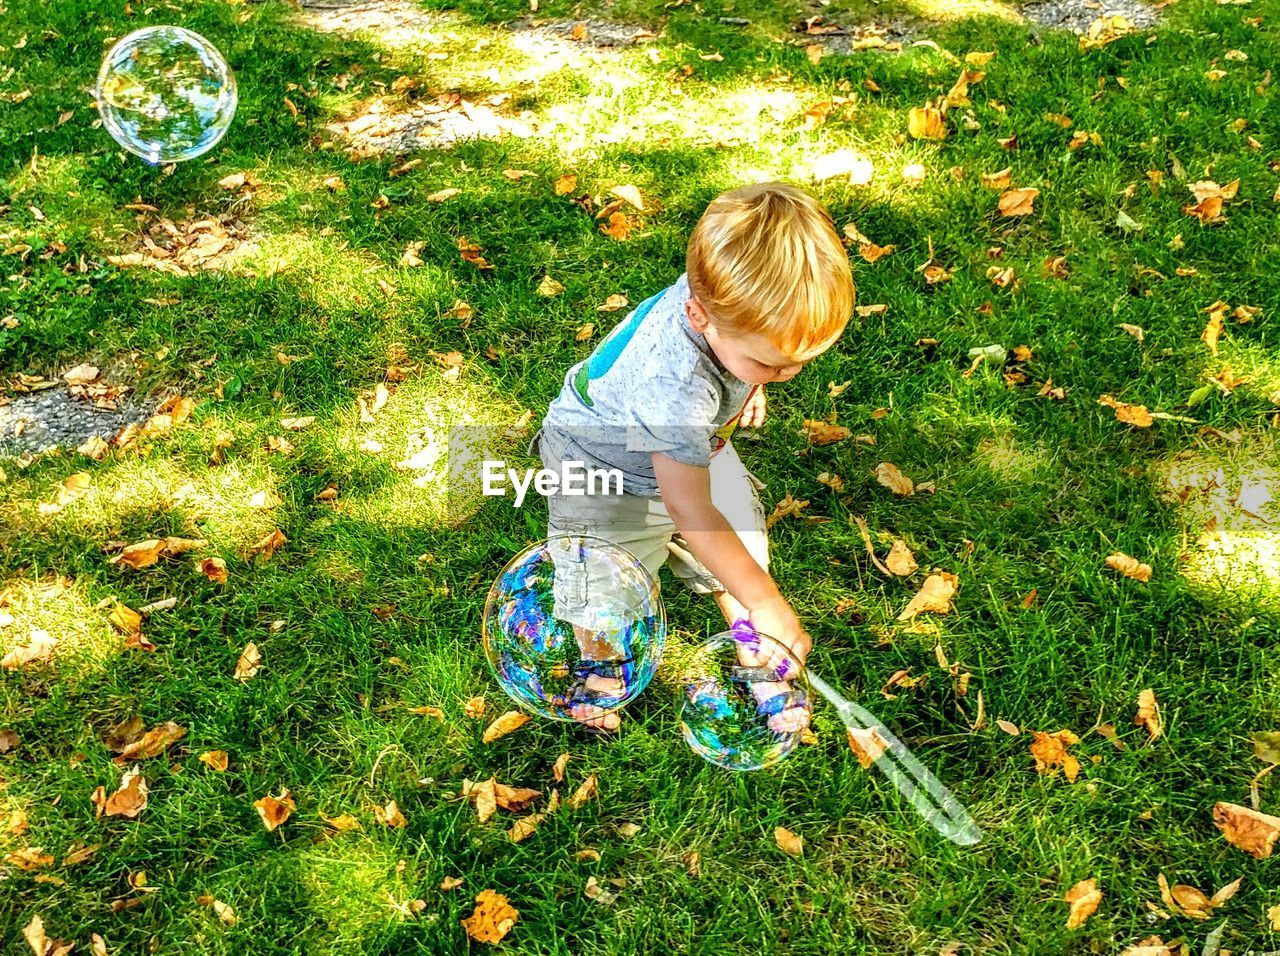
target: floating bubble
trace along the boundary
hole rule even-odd
[[[757,632],[744,620],[708,640],[682,663],[677,703],[680,728],[691,749],[710,762],[727,769],[743,771],[767,768],[780,762],[795,748],[809,722],[807,678],[803,667],[782,643]]]
[[[115,44],[107,54],[99,72],[96,92],[99,111],[106,129],[119,145],[152,164],[185,161],[207,152],[222,138],[233,119],[238,99],[234,75],[218,50],[202,36],[176,26],[154,26],[130,33]]]
[[[486,656],[500,685],[519,705],[538,714],[558,720],[582,720],[618,710],[636,698],[650,682],[658,666],[665,643],[667,621],[655,580],[628,550],[596,537],[570,534],[535,543],[515,556],[497,577],[486,599],[482,629]]]

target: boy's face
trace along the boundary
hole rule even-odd
[[[691,298],[686,304],[686,313],[694,330],[704,335],[713,352],[727,370],[743,382],[756,385],[787,381],[794,377],[813,356],[802,359],[781,353],[763,333],[727,330],[714,324],[696,298]]]

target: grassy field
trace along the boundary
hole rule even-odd
[[[523,4],[459,0],[419,30],[321,31],[285,3],[3,0],[0,42],[0,377],[50,376],[91,361],[141,394],[194,399],[190,421],[99,462],[70,451],[0,466],[0,652],[25,645],[36,628],[59,640],[51,661],[0,673],[0,727],[21,739],[0,762],[0,947],[16,954],[32,917],[85,953],[98,932],[111,953],[455,953],[474,948],[459,925],[484,888],[507,895],[520,917],[498,950],[521,953],[1116,953],[1150,935],[1195,952],[1223,920],[1225,950],[1280,949],[1268,910],[1280,904],[1280,859],[1256,860],[1228,844],[1212,822],[1215,801],[1247,804],[1258,761],[1249,734],[1280,729],[1280,510],[1265,499],[1277,486],[1280,116],[1270,65],[1280,61],[1280,3],[1180,0],[1156,27],[1083,52],[1072,34],[1034,30],[1000,5],[919,6],[928,43],[810,59],[793,22],[810,15],[853,25],[885,7],[631,0],[597,8],[543,0],[539,17],[596,16],[648,26],[659,38],[614,49],[508,31]],[[596,311],[614,293],[637,303],[680,275],[688,232],[711,197],[742,182],[775,178],[801,182],[888,254],[874,263],[852,250],[864,314],[839,345],[771,396],[769,423],[741,448],[771,507],[788,492],[829,523],[786,518],[772,532],[776,574],[815,637],[814,666],[883,717],[972,811],[988,838],[972,850],[947,845],[850,752],[830,710],[816,710],[818,741],[772,772],[732,776],[682,746],[668,690],[655,683],[613,741],[538,722],[487,746],[462,703],[485,694],[490,717],[506,709],[479,648],[478,625],[487,583],[513,552],[540,534],[543,511],[494,501],[457,524],[429,473],[397,466],[453,424],[509,424],[544,411],[567,368],[625,313]],[[125,156],[95,124],[91,87],[107,40],[164,21],[199,30],[226,53],[242,95],[234,127],[210,156],[165,172]],[[412,111],[453,91],[524,130],[395,157],[347,152],[342,121]],[[551,791],[553,762],[571,753],[562,797],[596,773],[600,799],[550,816],[528,841],[511,843],[505,811],[483,826],[459,791],[465,777]],[[150,802],[136,820],[95,815],[91,794],[121,784],[103,735],[131,716],[188,729],[167,754],[141,762]],[[185,228],[220,214],[239,218],[223,251],[180,273],[115,265],[162,216]],[[949,92],[969,52],[996,52],[937,142],[907,136],[907,111]],[[207,540],[204,549],[135,571],[112,561],[112,545],[168,535]],[[1241,890],[1204,923],[1161,902],[1159,875],[1210,893],[1242,876]],[[959,577],[952,614],[894,620],[931,569]],[[1077,733],[1078,779],[1036,771],[1031,731]],[[613,239],[572,197],[590,193],[597,211],[620,184],[638,187],[646,210],[623,209],[631,235]],[[865,517],[880,555],[900,536],[922,566],[911,579],[887,579],[871,566],[854,518]],[[1031,215],[1006,218],[980,177],[1009,166],[1012,186],[1039,189]],[[1190,182],[1240,183],[1216,224],[1186,214]],[[108,619],[114,598],[133,608],[172,598],[142,623],[153,652],[131,647]],[[669,587],[668,614],[685,639],[714,629],[717,612]],[[865,440],[807,449],[801,422],[831,415]],[[1105,897],[1082,927],[1067,929],[1066,891],[1092,878]],[[290,820],[267,833],[253,802],[287,787],[297,804]],[[839,149],[871,161],[873,177],[814,178]],[[937,490],[899,498],[872,476],[880,461]],[[1121,423],[1101,395],[1167,414],[1146,428]],[[1161,737],[1132,722],[1144,688],[1161,702]],[[1104,567],[1117,550],[1153,566],[1146,584]],[[1010,364],[970,369],[969,348],[1000,343]],[[246,643],[260,647],[261,671],[245,682],[232,676]],[[1229,310],[1215,353],[1201,336],[1219,299]],[[74,472],[89,474],[86,493],[45,509]],[[879,690],[898,669],[927,680],[888,699]],[[193,570],[193,557],[225,560],[225,585]],[[249,551],[277,527],[289,540],[267,560]],[[805,838],[799,859],[774,845],[777,825]],[[358,408],[382,382],[391,397],[367,423]],[[408,826],[386,827],[372,811],[395,799]],[[461,260],[459,238],[481,245],[491,271]],[[1280,812],[1274,777],[1262,779],[1260,809]],[[320,816],[355,815],[362,829],[337,833]],[[583,895],[590,876],[617,897],[608,905]],[[224,774],[197,760],[212,749],[229,753]],[[311,428],[284,432],[281,418],[315,416]],[[101,847],[84,862],[63,862],[80,843]],[[572,172],[578,189],[558,196],[552,183]],[[824,471],[844,478],[839,494],[815,480]],[[969,684],[938,667],[937,646]],[[202,896],[235,910],[228,926]],[[1090,728],[1111,723],[1122,747]],[[930,261],[953,278],[928,283]],[[565,291],[537,294],[546,275]]]

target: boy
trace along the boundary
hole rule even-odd
[[[633,553],[655,578],[664,561],[694,592],[711,594],[730,624],[747,618],[756,629],[781,641],[803,662],[812,642],[769,574],[764,514],[757,495],[758,481],[746,470],[729,440],[734,426],[757,427],[765,420],[765,385],[789,380],[840,337],[853,310],[854,290],[848,257],[828,213],[815,198],[789,184],[769,183],[733,189],[714,199],[694,228],[687,254],[686,272],[673,285],[641,303],[584,361],[571,368],[535,439],[545,467],[557,470],[565,460],[623,472],[623,495],[549,496],[548,534],[589,534],[616,543]],[[571,712],[578,721],[595,730],[615,731],[620,719],[602,708],[622,689],[618,656],[584,627],[575,626],[583,656],[591,665]],[[771,716],[771,727],[797,729],[809,720],[805,710]]]

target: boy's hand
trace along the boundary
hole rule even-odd
[[[791,606],[784,599],[780,599],[761,605],[749,610],[749,620],[756,630],[779,641],[788,648],[802,665],[812,647],[812,640],[803,627]]]
[[[745,428],[759,428],[764,424],[766,413],[766,403],[764,385],[758,385],[745,404],[740,414],[739,425]]]

